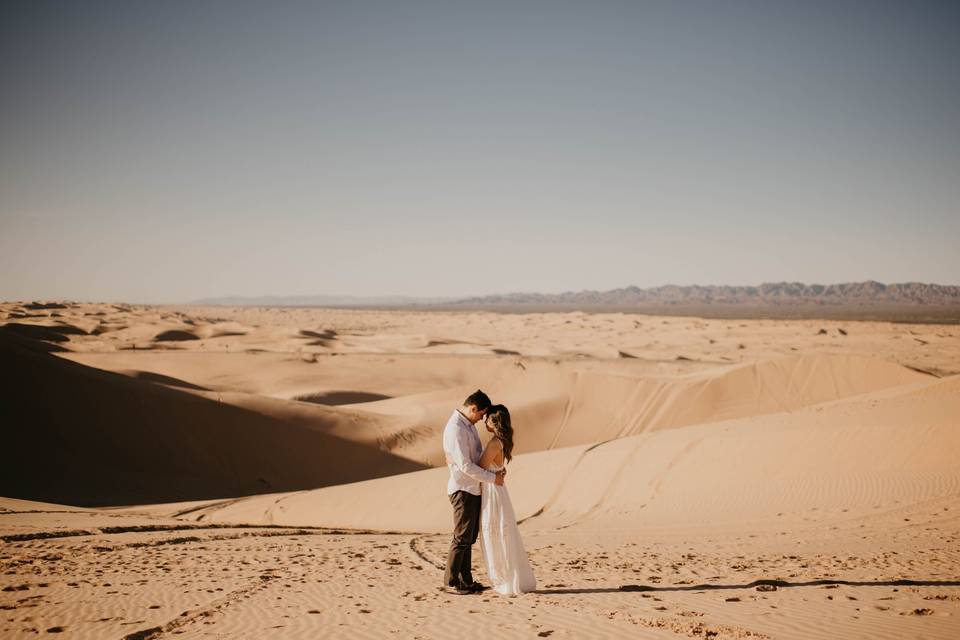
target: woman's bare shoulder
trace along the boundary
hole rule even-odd
[[[494,436],[490,440],[487,445],[490,448],[494,450],[503,450],[503,443],[498,437]]]

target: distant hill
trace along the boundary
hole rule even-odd
[[[876,281],[825,285],[791,282],[765,283],[758,286],[696,285],[686,286],[670,285],[648,288],[632,286],[604,291],[588,290],[555,294],[516,293],[467,298],[456,301],[456,305],[483,307],[528,305],[533,306],[637,307],[675,305],[743,305],[755,307],[812,306],[840,305],[844,306],[895,305],[960,305],[960,286],[919,283],[884,284]]]
[[[874,281],[825,285],[791,282],[765,283],[758,286],[700,285],[667,285],[649,288],[632,286],[604,291],[588,290],[551,294],[523,292],[461,298],[422,298],[398,296],[367,297],[353,296],[278,296],[209,298],[189,303],[196,305],[290,307],[379,308],[463,311],[468,310],[484,310],[498,312],[629,312],[656,315],[689,315],[732,318],[767,317],[948,323],[960,323],[960,286],[922,283],[905,283],[885,284]]]

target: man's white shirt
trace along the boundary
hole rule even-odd
[[[456,409],[446,424],[443,434],[443,446],[450,473],[448,484],[448,496],[460,490],[476,495],[481,495],[481,482],[495,483],[496,473],[481,468],[478,464],[482,454],[482,445],[475,426]]]

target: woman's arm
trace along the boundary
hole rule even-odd
[[[502,443],[499,438],[493,437],[487,444],[482,454],[479,462],[479,466],[485,469],[490,469],[500,457],[502,450]]]

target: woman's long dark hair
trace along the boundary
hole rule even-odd
[[[493,428],[495,436],[500,439],[502,443],[505,462],[509,462],[512,458],[512,452],[514,444],[513,439],[514,432],[512,427],[510,415],[508,409],[503,405],[499,404],[491,406],[487,413],[488,419],[488,423]]]

